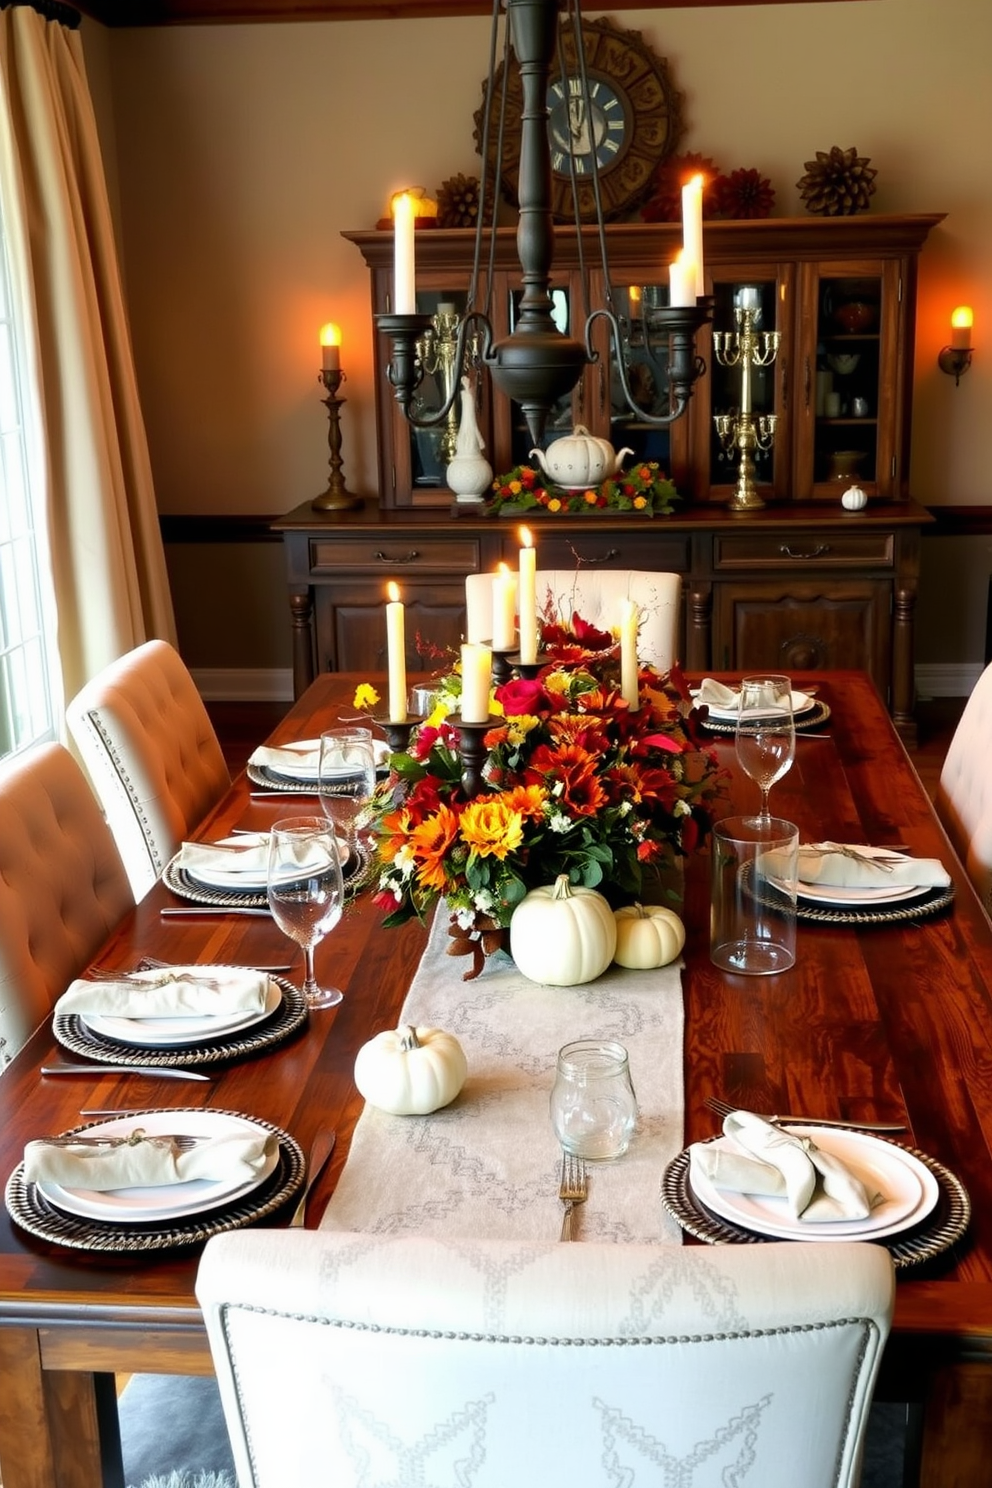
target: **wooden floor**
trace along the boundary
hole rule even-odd
[[[252,749],[267,736],[288,710],[289,704],[225,702],[207,704],[232,774],[243,768]],[[919,703],[917,709],[919,739],[916,747],[909,752],[929,796],[933,798],[944,757],[965,702],[964,698],[941,698]]]

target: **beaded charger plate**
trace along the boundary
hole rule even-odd
[[[809,708],[794,717],[794,725],[797,732],[817,729],[830,720],[831,710],[828,704],[816,699]],[[708,717],[701,725],[708,731],[732,736],[736,735],[736,723],[734,719]]]
[[[166,866],[162,874],[162,882],[177,896],[198,904],[222,908],[267,908],[268,902],[265,889],[222,889],[209,886],[196,879],[188,870],[180,866],[178,852]],[[342,871],[346,899],[353,897],[369,884],[374,877],[376,865],[374,855],[366,844],[358,843],[350,852]]]
[[[939,1192],[936,1206],[919,1224],[871,1242],[884,1245],[889,1251],[897,1268],[906,1268],[934,1258],[949,1249],[965,1234],[971,1217],[971,1202],[964,1185],[951,1171],[922,1151],[897,1142],[889,1142],[892,1146],[910,1154],[928,1169],[936,1181]],[[660,1185],[663,1206],[689,1234],[709,1244],[745,1243],[752,1244],[766,1243],[773,1238],[738,1225],[712,1212],[696,1196],[690,1182],[690,1153],[687,1147],[666,1168]],[[810,1239],[815,1241],[816,1237],[811,1228]]]
[[[282,991],[279,1006],[266,1018],[241,1030],[235,1030],[212,1041],[162,1047],[131,1044],[99,1034],[90,1029],[79,1014],[56,1013],[53,1022],[53,1035],[62,1047],[89,1060],[114,1064],[167,1067],[206,1066],[247,1057],[281,1043],[306,1025],[308,1014],[306,1001],[301,990],[281,977],[272,977]]]
[[[955,892],[953,883],[946,887],[923,889],[909,897],[895,898],[889,902],[875,900],[861,904],[831,905],[815,903],[803,898],[801,884],[796,905],[796,919],[803,924],[862,927],[914,922],[937,915],[947,909],[953,902]],[[759,902],[780,912],[787,901],[785,895],[776,893],[772,886],[756,896]],[[741,871],[744,887],[751,893],[750,884],[745,881],[750,876],[751,864],[745,864]]]
[[[70,1214],[50,1203],[33,1183],[25,1182],[23,1161],[12,1172],[5,1188],[5,1207],[15,1223],[30,1234],[56,1245],[96,1253],[124,1253],[168,1250],[202,1244],[213,1235],[256,1223],[276,1213],[299,1193],[305,1177],[305,1156],[296,1141],[285,1131],[257,1117],[250,1118],[258,1126],[277,1134],[279,1152],[275,1171],[256,1188],[232,1203],[220,1203],[216,1209],[153,1225],[117,1224]],[[229,1112],[213,1112],[213,1108],[189,1108],[198,1118],[206,1111],[221,1115],[236,1115]],[[182,1117],[182,1110],[168,1108],[173,1116]],[[136,1118],[153,1112],[135,1111]],[[86,1130],[85,1125],[72,1129],[72,1133]]]

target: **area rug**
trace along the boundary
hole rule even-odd
[[[133,1375],[120,1397],[118,1405],[122,1441],[124,1481],[128,1488],[237,1488],[235,1471],[216,1381],[212,1377]]]

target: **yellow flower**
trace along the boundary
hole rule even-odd
[[[584,492],[584,501],[590,505],[595,505],[597,501],[597,493],[593,490],[589,489]]]
[[[638,509],[641,509],[645,507],[647,503],[646,497],[642,495],[637,495],[633,501],[633,506]]]
[[[362,710],[376,706],[380,700],[378,692],[371,684],[361,682],[356,689],[352,706],[356,709]]]
[[[477,856],[493,856],[501,860],[520,846],[523,838],[523,824],[520,812],[508,809],[502,800],[480,798],[468,804],[460,816],[460,831],[462,839]]]
[[[509,488],[513,495],[519,495],[522,489],[522,484],[519,480],[515,479],[509,482]]]
[[[552,512],[556,512],[561,510],[562,504],[559,498],[551,498],[548,503],[547,509]]]

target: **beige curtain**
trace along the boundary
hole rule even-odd
[[[154,636],[175,642],[175,627],[144,428],[139,402],[102,160],[78,30],[17,3],[0,12],[0,106],[5,162],[19,178],[19,199],[7,225],[12,238],[20,227],[23,265],[34,303],[36,380],[40,391],[43,450],[47,465],[48,533],[64,697],[71,698],[85,681],[122,653]],[[41,6],[54,16],[74,13],[57,5]]]

